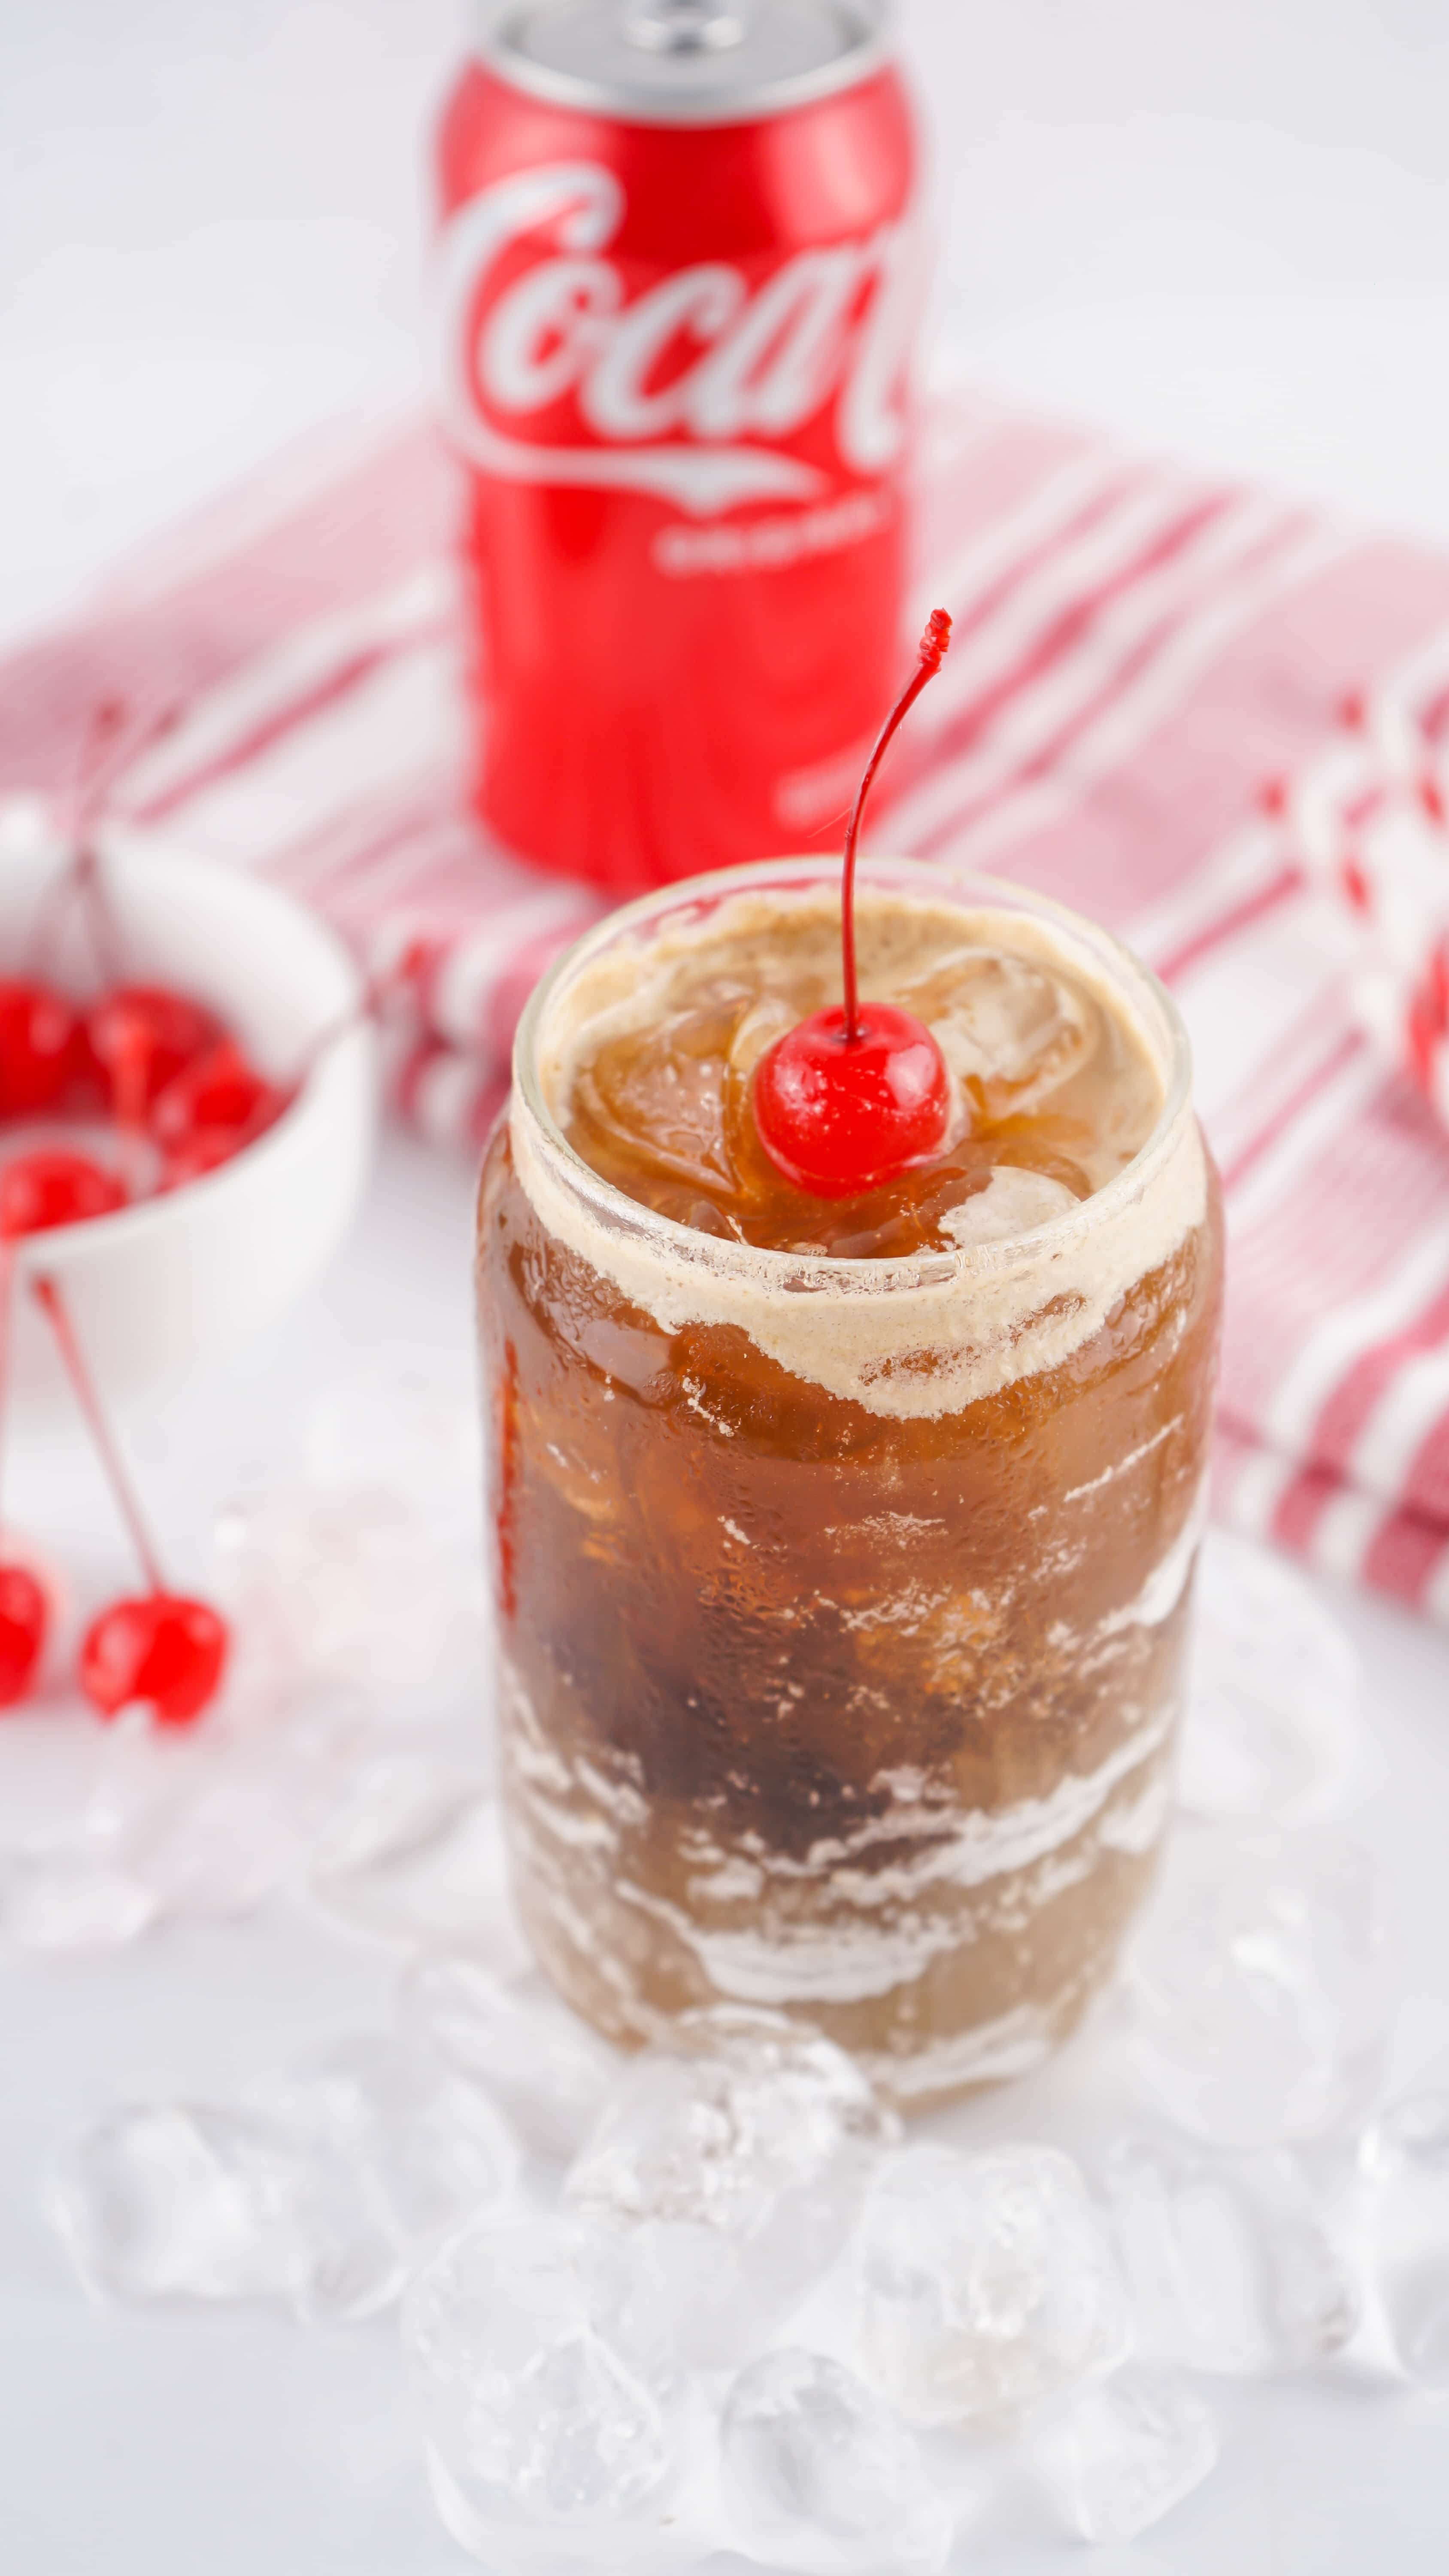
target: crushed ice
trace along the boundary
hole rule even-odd
[[[1113,2008],[1137,2071],[1139,2116],[1108,2146],[911,2144],[833,2043],[765,2012],[695,2013],[643,2056],[624,2062],[542,1985],[508,1906],[486,1717],[455,1677],[486,1669],[473,1564],[438,1493],[462,1494],[473,1467],[450,1409],[422,1406],[379,1442],[358,1436],[361,1408],[334,1401],[312,1430],[309,1478],[228,1514],[219,1547],[251,1644],[226,1708],[193,1737],[24,1717],[0,1730],[0,1939],[51,1953],[116,1946],[174,1913],[228,1913],[299,1896],[403,1957],[392,2033],[357,2035],[224,2101],[139,2101],[102,2114],[70,2151],[53,2189],[57,2222],[91,2292],[123,2303],[269,2303],[305,2321],[356,2325],[397,2307],[437,2505],[454,2535],[485,2564],[680,2576],[719,2550],[809,2576],[933,2576],[1004,2477],[1025,2478],[1058,2532],[1121,2545],[1188,2503],[1218,2459],[1215,2383],[1343,2363],[1449,2384],[1449,2094],[1375,2106],[1393,1997],[1393,1925],[1383,1874],[1331,1817],[1355,1764],[1355,1674],[1349,1648],[1300,1576],[1235,1539],[1208,1535],[1180,1782],[1184,1818]]]
[[[503,1907],[493,1780],[491,1674],[477,1514],[476,1432],[467,1408],[430,1391],[393,1390],[381,1412],[376,1388],[344,1388],[323,1400],[306,1435],[306,1474],[243,1498],[222,1513],[215,1535],[214,1590],[233,1618],[238,1646],[224,1701],[193,1731],[158,1730],[141,1710],[108,1729],[69,1707],[8,1713],[0,1733],[0,1945],[20,1952],[79,1953],[120,1947],[167,1916],[238,1914],[307,1889],[329,1910],[382,1939],[414,1949],[441,1945],[521,1964],[518,1937]]]

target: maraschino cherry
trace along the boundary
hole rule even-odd
[[[102,995],[87,1014],[85,1030],[92,1058],[101,1071],[118,1118],[133,1126],[144,1122],[161,1095],[187,1067],[225,1034],[214,1015],[189,997],[162,986],[118,985]]]
[[[226,1625],[215,1611],[199,1600],[155,1592],[117,1601],[94,1620],[82,1643],[79,1671],[80,1686],[104,1717],[113,1717],[132,1704],[148,1704],[162,1723],[173,1726],[188,1724],[201,1713],[215,1695],[224,1670],[229,1641]]]
[[[122,965],[123,948],[92,839],[98,813],[126,767],[175,726],[179,707],[140,720],[115,696],[97,705],[86,739],[74,801],[71,858],[41,910],[34,947],[39,952],[67,900],[83,902],[104,985],[89,1007],[78,1010],[38,976],[0,981],[0,1117],[90,1108],[110,1114],[122,1149],[125,1169],[117,1175],[84,1155],[51,1149],[25,1156],[0,1171],[0,1239],[107,1214],[150,1189],[166,1193],[215,1171],[261,1137],[295,1101],[330,1045],[365,1019],[381,1017],[391,990],[422,975],[430,956],[427,941],[414,939],[393,967],[370,978],[359,1001],[317,1035],[291,1078],[275,1082],[253,1067],[237,1037],[206,1004],[167,985],[126,981]]]
[[[0,1554],[0,1709],[13,1707],[27,1696],[41,1661],[52,1614],[48,1594],[30,1565]],[[9,1374],[9,1337],[14,1261],[11,1243],[0,1240],[0,1431],[2,1431]]]
[[[51,1108],[63,1095],[74,1066],[77,1031],[75,1014],[63,997],[42,983],[30,980],[0,980],[0,1116],[29,1117]]]
[[[172,1154],[200,1135],[229,1137],[233,1150],[269,1125],[285,1104],[287,1095],[266,1080],[249,1062],[234,1038],[224,1035],[183,1067],[156,1099],[150,1121],[152,1133],[165,1152]]]
[[[935,610],[921,640],[919,666],[884,725],[866,767],[846,834],[842,889],[843,1004],[818,1012],[789,1031],[765,1054],[756,1072],[752,1101],[759,1138],[774,1164],[794,1186],[820,1198],[850,1198],[881,1186],[939,1150],[945,1138],[952,1104],[947,1069],[936,1039],[923,1023],[896,1007],[859,999],[855,944],[854,887],[858,838],[865,801],[888,745],[918,695],[939,669],[949,644],[951,620],[945,611]]]
[[[82,1353],[67,1306],[55,1280],[42,1277],[33,1282],[34,1293],[50,1323],[64,1365],[146,1576],[148,1592],[111,1603],[92,1623],[82,1643],[79,1673],[81,1688],[107,1719],[136,1703],[149,1705],[160,1723],[183,1726],[197,1717],[215,1696],[225,1670],[230,1641],[227,1624],[208,1603],[170,1591]]]
[[[116,1211],[126,1203],[127,1193],[118,1176],[90,1157],[64,1148],[39,1148],[0,1165],[0,1241],[8,1242],[24,1236],[96,1218]]]
[[[0,1711],[24,1701],[32,1686],[44,1649],[50,1617],[47,1595],[32,1569],[13,1559],[0,1561]]]

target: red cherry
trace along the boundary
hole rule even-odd
[[[45,1590],[29,1568],[16,1562],[0,1563],[0,1708],[8,1708],[23,1700],[31,1687],[45,1644],[50,1618],[49,1602]]]
[[[51,1107],[63,1091],[73,1064],[77,1029],[75,1015],[65,999],[39,983],[0,980],[0,1115],[32,1115]]]
[[[86,1021],[82,1018],[76,1022],[66,1081],[60,1105],[72,1112],[92,1118],[107,1116],[112,1106],[110,1075],[97,1059]]]
[[[115,1108],[122,1117],[138,1123],[180,1071],[224,1033],[214,1015],[192,999],[163,987],[119,986],[102,995],[87,1014],[86,1034],[93,1057],[107,1079]]]
[[[844,1002],[799,1024],[771,1047],[755,1071],[753,1102],[757,1132],[768,1156],[793,1185],[820,1198],[845,1198],[876,1188],[937,1151],[945,1140],[951,1105],[948,1072],[935,1037],[923,1023],[891,1005],[859,1002],[855,951],[854,880],[859,831],[866,799],[886,749],[907,711],[940,667],[949,643],[951,618],[933,610],[920,644],[918,668],[889,715],[870,755],[847,829],[844,856],[841,919]]]
[[[148,1704],[162,1724],[184,1725],[196,1718],[214,1697],[225,1669],[230,1639],[225,1621],[203,1602],[163,1592],[116,1601],[98,1615],[82,1643],[79,1678],[84,1692],[107,1719],[136,1703]]]
[[[129,1529],[150,1588],[144,1595],[116,1600],[93,1621],[82,1644],[79,1672],[81,1688],[107,1718],[135,1703],[149,1705],[159,1722],[182,1726],[198,1716],[216,1694],[225,1668],[231,1639],[225,1621],[207,1604],[168,1590],[148,1528],[96,1388],[59,1283],[42,1275],[31,1282],[32,1293],[49,1321],[64,1366],[122,1516]]]
[[[219,1128],[205,1128],[187,1138],[166,1154],[158,1189],[163,1194],[202,1178],[223,1167],[251,1141],[250,1132]]]
[[[0,1238],[11,1239],[107,1215],[125,1205],[127,1193],[117,1176],[87,1156],[61,1149],[38,1149],[0,1166]]]
[[[758,1068],[754,1099],[758,1133],[773,1162],[795,1186],[821,1198],[853,1196],[879,1186],[940,1149],[950,1115],[950,1087],[942,1054],[929,1029],[909,1014],[886,1004],[861,1004],[856,1037],[848,1038],[844,1008],[832,1006],[798,1025],[775,1043]]]
[[[156,1100],[151,1121],[153,1133],[164,1148],[176,1148],[200,1131],[249,1131],[257,1121],[269,1123],[283,1104],[282,1095],[253,1068],[234,1039],[225,1035],[181,1069]]]
[[[218,1171],[267,1132],[286,1103],[282,1100],[266,1115],[244,1128],[201,1128],[166,1153],[158,1189],[164,1194]]]

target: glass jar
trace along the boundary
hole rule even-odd
[[[1161,1110],[1147,1143],[1105,1187],[1029,1233],[891,1260],[845,1260],[762,1249],[673,1223],[604,1182],[568,1145],[555,1115],[563,1038],[587,993],[625,992],[662,931],[702,933],[721,904],[835,883],[833,861],[777,861],[658,891],[593,928],[537,988],[517,1034],[513,1099],[483,1168],[477,1257],[501,1644],[504,1801],[516,1895],[539,1962],[572,2005],[617,2041],[647,2041],[681,2010],[720,2001],[773,2006],[806,2019],[858,2054],[889,2098],[916,2107],[1036,2065],[1071,2028],[1106,1977],[1148,1884],[1164,1824],[1210,1427],[1220,1304],[1221,1224],[1215,1179],[1191,1107],[1188,1044],[1171,1000],[1106,932],[1027,891],[935,866],[866,860],[861,886],[995,917],[1001,937],[1055,950],[1135,1032],[1160,1077]]]

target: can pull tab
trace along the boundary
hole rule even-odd
[[[723,51],[741,42],[747,32],[744,17],[724,0],[637,0],[624,17],[624,31],[630,44],[654,53],[691,54]]]

